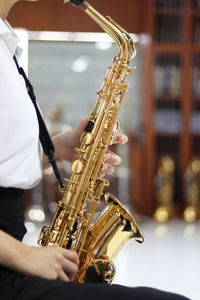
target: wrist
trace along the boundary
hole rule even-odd
[[[1,241],[0,250],[0,264],[5,267],[16,270],[20,270],[21,266],[21,261],[23,258],[25,250],[27,246],[14,238],[6,233],[2,231],[0,231],[0,237]]]

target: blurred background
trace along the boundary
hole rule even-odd
[[[200,1],[196,0],[110,0],[90,0],[91,4],[104,15],[109,15],[131,34],[136,44],[137,54],[132,63],[137,69],[127,80],[130,85],[119,117],[121,130],[129,136],[129,143],[122,146],[115,146],[111,149],[122,157],[122,163],[109,178],[110,182],[109,191],[117,197],[134,215],[144,235],[145,243],[139,246],[132,240],[124,246],[115,260],[117,271],[115,282],[129,286],[150,286],[182,294],[194,300],[200,299],[199,277],[200,273],[200,212],[199,208],[200,202]],[[107,68],[111,64],[113,56],[117,54],[115,45],[89,17],[80,10],[67,4],[63,6],[62,1],[42,0],[34,3],[19,1],[11,12],[8,19],[19,35],[21,45],[24,49],[20,62],[27,71],[35,90],[40,107],[51,135],[74,128],[79,124],[81,118],[88,116],[97,99],[96,92],[101,87]],[[45,172],[42,182],[35,188],[26,192],[24,199],[24,206],[28,233],[25,237],[24,242],[35,246],[42,224],[48,225],[54,213],[57,203],[62,197],[50,168]],[[60,169],[63,177],[70,178],[71,168],[70,163],[62,163]]]

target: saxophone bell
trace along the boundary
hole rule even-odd
[[[80,269],[76,276],[75,281],[82,282],[98,282],[111,283],[115,274],[115,268],[112,261],[115,257],[123,245],[131,239],[135,239],[138,243],[142,243],[144,240],[143,236],[139,228],[134,219],[128,211],[120,202],[118,199],[109,193],[105,193],[105,200],[107,205],[95,222],[91,225],[87,235],[86,242],[80,254]]]
[[[102,283],[111,284],[115,275],[116,271],[115,267],[111,260],[107,257],[101,257],[103,258],[93,259],[92,261],[87,268],[83,274],[85,274],[83,280],[83,282],[92,283]],[[76,281],[80,282],[80,278],[77,273],[77,275],[75,281]]]

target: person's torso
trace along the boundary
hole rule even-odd
[[[42,154],[41,147],[39,140],[39,130],[37,116],[33,105],[28,95],[23,77],[18,72],[17,68],[13,59],[13,55],[17,52],[17,37],[9,26],[0,19],[0,104],[0,118],[1,122],[0,131],[0,186],[5,187],[13,187],[25,189],[33,187],[41,178],[41,158]]]

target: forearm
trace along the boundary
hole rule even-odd
[[[66,281],[73,280],[74,277],[78,269],[78,256],[73,252],[69,250],[64,249],[60,247],[36,247],[25,245],[6,233],[0,230],[0,265],[9,268],[27,276],[38,276],[43,278],[52,279],[60,279]]]
[[[26,246],[11,236],[4,232],[0,230],[0,265],[16,270],[18,270],[21,268],[23,268],[23,265],[21,263],[21,256],[22,258],[25,250],[25,248]]]
[[[58,162],[65,161],[72,162],[75,158],[75,148],[80,146],[80,140],[81,136],[84,132],[87,120],[88,119],[82,119],[78,127],[72,130],[67,131],[56,135],[52,137],[52,139],[55,149],[55,158]],[[48,159],[49,158],[44,157],[43,160],[43,169],[47,168],[49,166]]]
[[[81,136],[84,132],[87,120],[82,118],[81,122],[77,128],[60,134],[55,135],[52,139],[55,148],[55,152],[54,156],[57,161],[60,162],[64,160],[72,163],[74,161],[76,153],[75,149],[80,147],[80,142]],[[106,161],[112,165],[116,165],[120,164],[121,160],[120,157],[108,150],[107,153],[108,156]],[[128,140],[127,136],[126,136],[122,134],[115,134],[113,141],[113,143],[118,143],[123,144],[127,142]],[[46,167],[50,166],[48,162],[48,158],[44,156],[43,161],[43,169],[48,168]],[[110,175],[113,171],[111,167],[107,166],[106,170],[105,168],[105,173],[106,173]]]
[[[44,170],[48,168],[49,166],[50,168],[50,165],[48,161],[48,158],[44,153],[43,151],[42,164],[42,169]]]
[[[49,164],[48,158],[44,153],[43,151],[42,165],[42,169],[44,170],[49,167],[50,167],[50,162]],[[60,161],[60,157],[58,157],[58,155],[57,151],[56,151],[58,147],[57,144],[56,136],[54,137],[52,137],[53,145],[54,143],[55,151],[54,156],[56,160]]]
[[[58,134],[53,137],[52,138],[53,143],[55,148],[55,151],[54,156],[57,162],[60,162],[64,160],[70,161],[71,157],[71,153],[72,151],[70,147],[64,146],[63,145],[63,140],[67,140],[68,139],[68,135],[66,133],[63,138],[63,134]],[[48,162],[48,157],[43,153],[42,165],[42,169],[44,170],[52,165]]]

